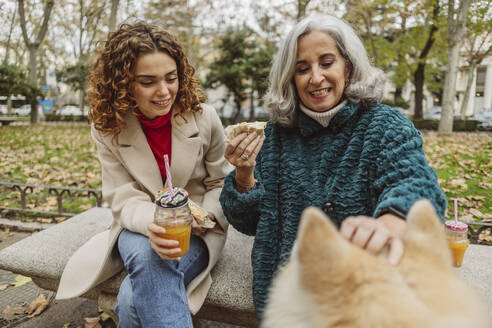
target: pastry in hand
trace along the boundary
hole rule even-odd
[[[225,129],[225,133],[227,138],[227,141],[231,141],[233,139],[238,135],[244,132],[248,134],[255,132],[259,135],[264,135],[264,129],[266,126],[266,122],[263,122],[257,121],[255,122],[244,122],[226,127]]]
[[[196,220],[199,225],[203,228],[208,229],[214,228],[216,223],[212,220],[210,218],[207,211],[202,208],[190,199],[188,204],[190,209],[193,216]]]

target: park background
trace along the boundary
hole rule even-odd
[[[101,186],[101,170],[87,120],[88,108],[86,78],[97,54],[100,40],[121,23],[142,20],[160,25],[176,34],[194,66],[210,103],[216,108],[225,125],[245,120],[266,120],[267,116],[262,106],[262,98],[268,88],[267,79],[272,57],[280,40],[294,23],[306,15],[316,12],[333,14],[351,23],[363,40],[372,62],[384,70],[388,77],[383,102],[395,107],[411,118],[422,132],[427,159],[438,175],[440,185],[448,198],[448,218],[453,215],[453,199],[458,199],[460,218],[468,222],[492,222],[492,133],[488,130],[492,129],[492,6],[490,0],[350,0],[334,1],[312,0],[199,0],[136,1],[132,0],[49,0],[27,1],[4,0],[0,4],[0,120],[5,119],[8,125],[0,127],[0,198],[0,216],[14,222],[39,223],[41,228],[64,221],[72,215],[96,206],[97,200],[86,193],[65,193],[61,210],[56,193],[50,192],[46,186],[99,190]],[[489,228],[479,235],[478,243],[492,245],[492,237]],[[5,225],[0,237],[11,234],[11,228]],[[25,191],[24,212],[21,200],[21,189]]]

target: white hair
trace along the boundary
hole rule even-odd
[[[309,33],[314,30],[319,30],[327,33],[334,39],[339,50],[350,70],[350,74],[343,95],[352,103],[360,103],[365,106],[376,103],[382,99],[385,79],[384,73],[379,69],[371,65],[363,43],[351,26],[342,20],[330,15],[315,14],[305,18],[296,24],[281,43],[273,61],[269,79],[269,89],[265,97],[265,107],[271,117],[271,121],[282,126],[292,126],[297,116],[298,98],[294,81],[298,38]]]

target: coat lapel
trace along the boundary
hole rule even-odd
[[[151,149],[144,134],[137,117],[132,113],[128,113],[126,119],[127,126],[122,131],[118,137],[118,142],[121,147],[117,147],[124,163],[130,172],[133,178],[147,189],[149,193],[153,194],[163,187],[162,180],[159,169]]]
[[[201,143],[201,139],[199,136],[199,131],[196,123],[194,114],[190,113],[185,114],[186,121],[178,116],[172,118],[172,144],[171,167],[171,171],[173,186],[178,186],[184,188],[187,184],[196,165]]]
[[[119,150],[123,160],[133,177],[152,194],[164,187],[163,186],[161,175],[153,154],[144,134],[137,117],[130,112],[126,118],[127,127],[118,135]],[[171,173],[173,186],[185,187],[188,182],[196,164],[199,153],[201,142],[199,135],[199,131],[193,114],[186,114],[186,121],[178,116],[171,119],[172,127]]]

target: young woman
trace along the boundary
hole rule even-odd
[[[89,117],[92,124],[92,135],[96,144],[102,168],[102,194],[112,209],[114,220],[110,230],[96,236],[78,250],[66,267],[58,293],[58,298],[67,298],[79,295],[116,273],[123,265],[128,273],[119,290],[116,312],[119,318],[119,327],[192,327],[191,316],[199,310],[211,284],[210,271],[216,262],[225,242],[227,225],[218,200],[229,165],[224,159],[225,137],[221,123],[214,109],[203,103],[205,98],[193,76],[194,72],[175,37],[159,27],[139,22],[135,24],[123,24],[114,32],[109,34],[91,73],[89,95],[91,106]],[[172,255],[180,251],[176,242],[158,236],[165,231],[153,223],[154,211],[154,193],[166,185],[166,170],[163,154],[168,154],[173,185],[184,188],[189,192],[190,198],[205,209],[217,224],[213,230],[205,231],[194,221],[189,251],[178,260],[173,260]],[[87,274],[74,274],[80,265]]]

